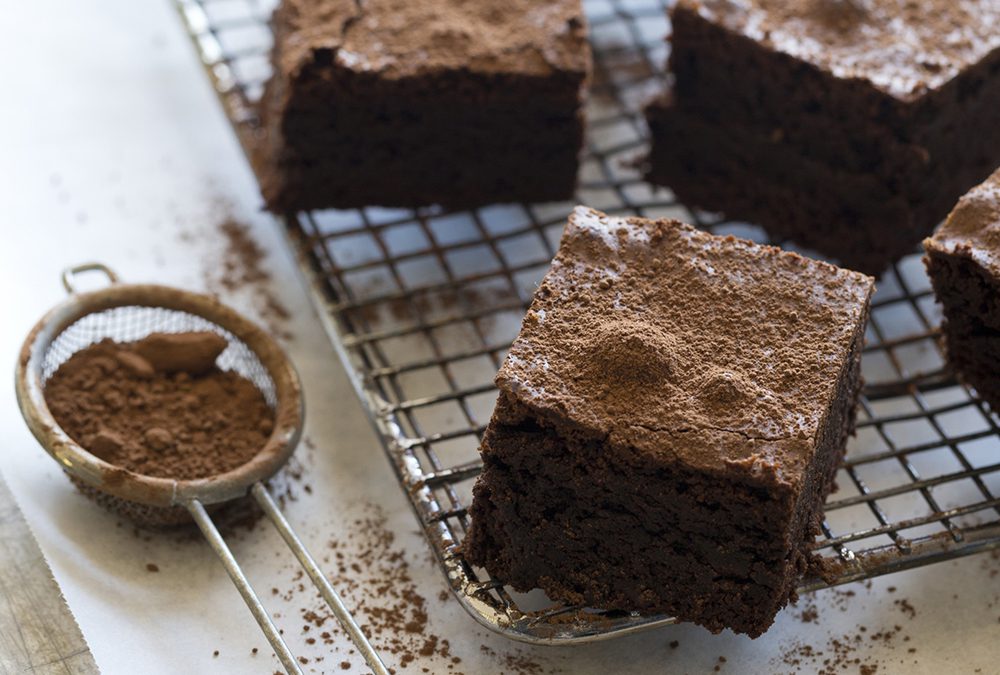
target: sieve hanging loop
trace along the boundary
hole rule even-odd
[[[72,295],[78,293],[72,283],[72,278],[84,272],[95,271],[102,272],[106,277],[110,286],[119,283],[119,276],[108,266],[98,262],[90,262],[77,265],[64,269],[61,274],[62,285],[68,293]]]

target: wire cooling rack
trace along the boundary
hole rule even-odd
[[[480,469],[477,446],[497,396],[492,381],[534,291],[553,257],[564,221],[575,202],[616,214],[675,217],[711,231],[767,241],[761,229],[685,208],[666,190],[645,185],[630,162],[647,147],[640,107],[664,84],[666,4],[660,0],[585,0],[595,58],[595,79],[587,111],[589,128],[579,190],[574,203],[496,206],[469,212],[385,209],[299,213],[285,217],[286,230],[311,289],[315,306],[374,424],[397,475],[459,600],[480,623],[514,638],[531,642],[577,642],[605,638],[673,622],[670,617],[606,612],[554,604],[539,593],[519,594],[464,562],[459,547],[467,531],[471,486]],[[1000,547],[1000,431],[995,418],[971,391],[957,383],[937,347],[939,315],[918,255],[913,254],[888,270],[880,281],[867,334],[862,370],[867,382],[860,404],[858,433],[838,474],[839,490],[828,499],[822,533],[814,547],[830,564],[824,578],[807,578],[799,590],[808,591]],[[256,126],[254,106],[269,72],[271,2],[248,0],[175,0],[244,148],[253,142]]]

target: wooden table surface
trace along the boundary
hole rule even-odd
[[[70,674],[75,675],[98,674],[99,670],[35,540],[2,477],[0,477],[0,674],[36,673],[42,675]]]

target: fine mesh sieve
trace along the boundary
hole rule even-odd
[[[212,520],[209,511],[248,496],[256,502],[278,530],[375,673],[388,672],[363,632],[291,527],[263,483],[287,462],[300,438],[304,412],[299,377],[283,350],[266,332],[215,298],[159,285],[119,283],[117,275],[104,265],[92,262],[64,271],[63,284],[71,296],[46,314],[29,333],[18,358],[15,383],[18,402],[28,426],[45,450],[59,463],[75,485],[99,503],[143,525],[173,525],[194,520],[219,557],[288,673],[302,672]],[[234,371],[254,384],[275,413],[274,431],[256,455],[238,468],[205,478],[183,480],[146,476],[116,467],[89,453],[62,430],[53,418],[44,398],[44,386],[61,364],[83,348],[107,338],[120,342],[133,342],[155,332],[174,333],[208,330],[224,337],[229,343],[216,362],[221,369]],[[76,292],[71,282],[76,273],[100,270],[111,284],[93,292]]]

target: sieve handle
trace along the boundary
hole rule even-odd
[[[115,284],[119,282],[119,277],[112,269],[102,263],[94,262],[90,262],[81,264],[64,269],[61,275],[61,280],[64,287],[67,292],[72,295],[78,293],[72,283],[72,278],[84,272],[95,271],[101,271],[107,278],[109,284]]]
[[[388,675],[389,672],[367,637],[360,628],[338,594],[296,534],[278,507],[274,499],[263,485],[259,482],[252,485],[251,492],[263,511],[275,526],[314,584],[375,675]]]
[[[231,551],[204,507],[200,501],[193,499],[184,504],[201,530],[206,539],[219,558],[275,652],[275,653],[289,675],[303,675],[303,672],[296,662],[294,656],[288,648]]]

